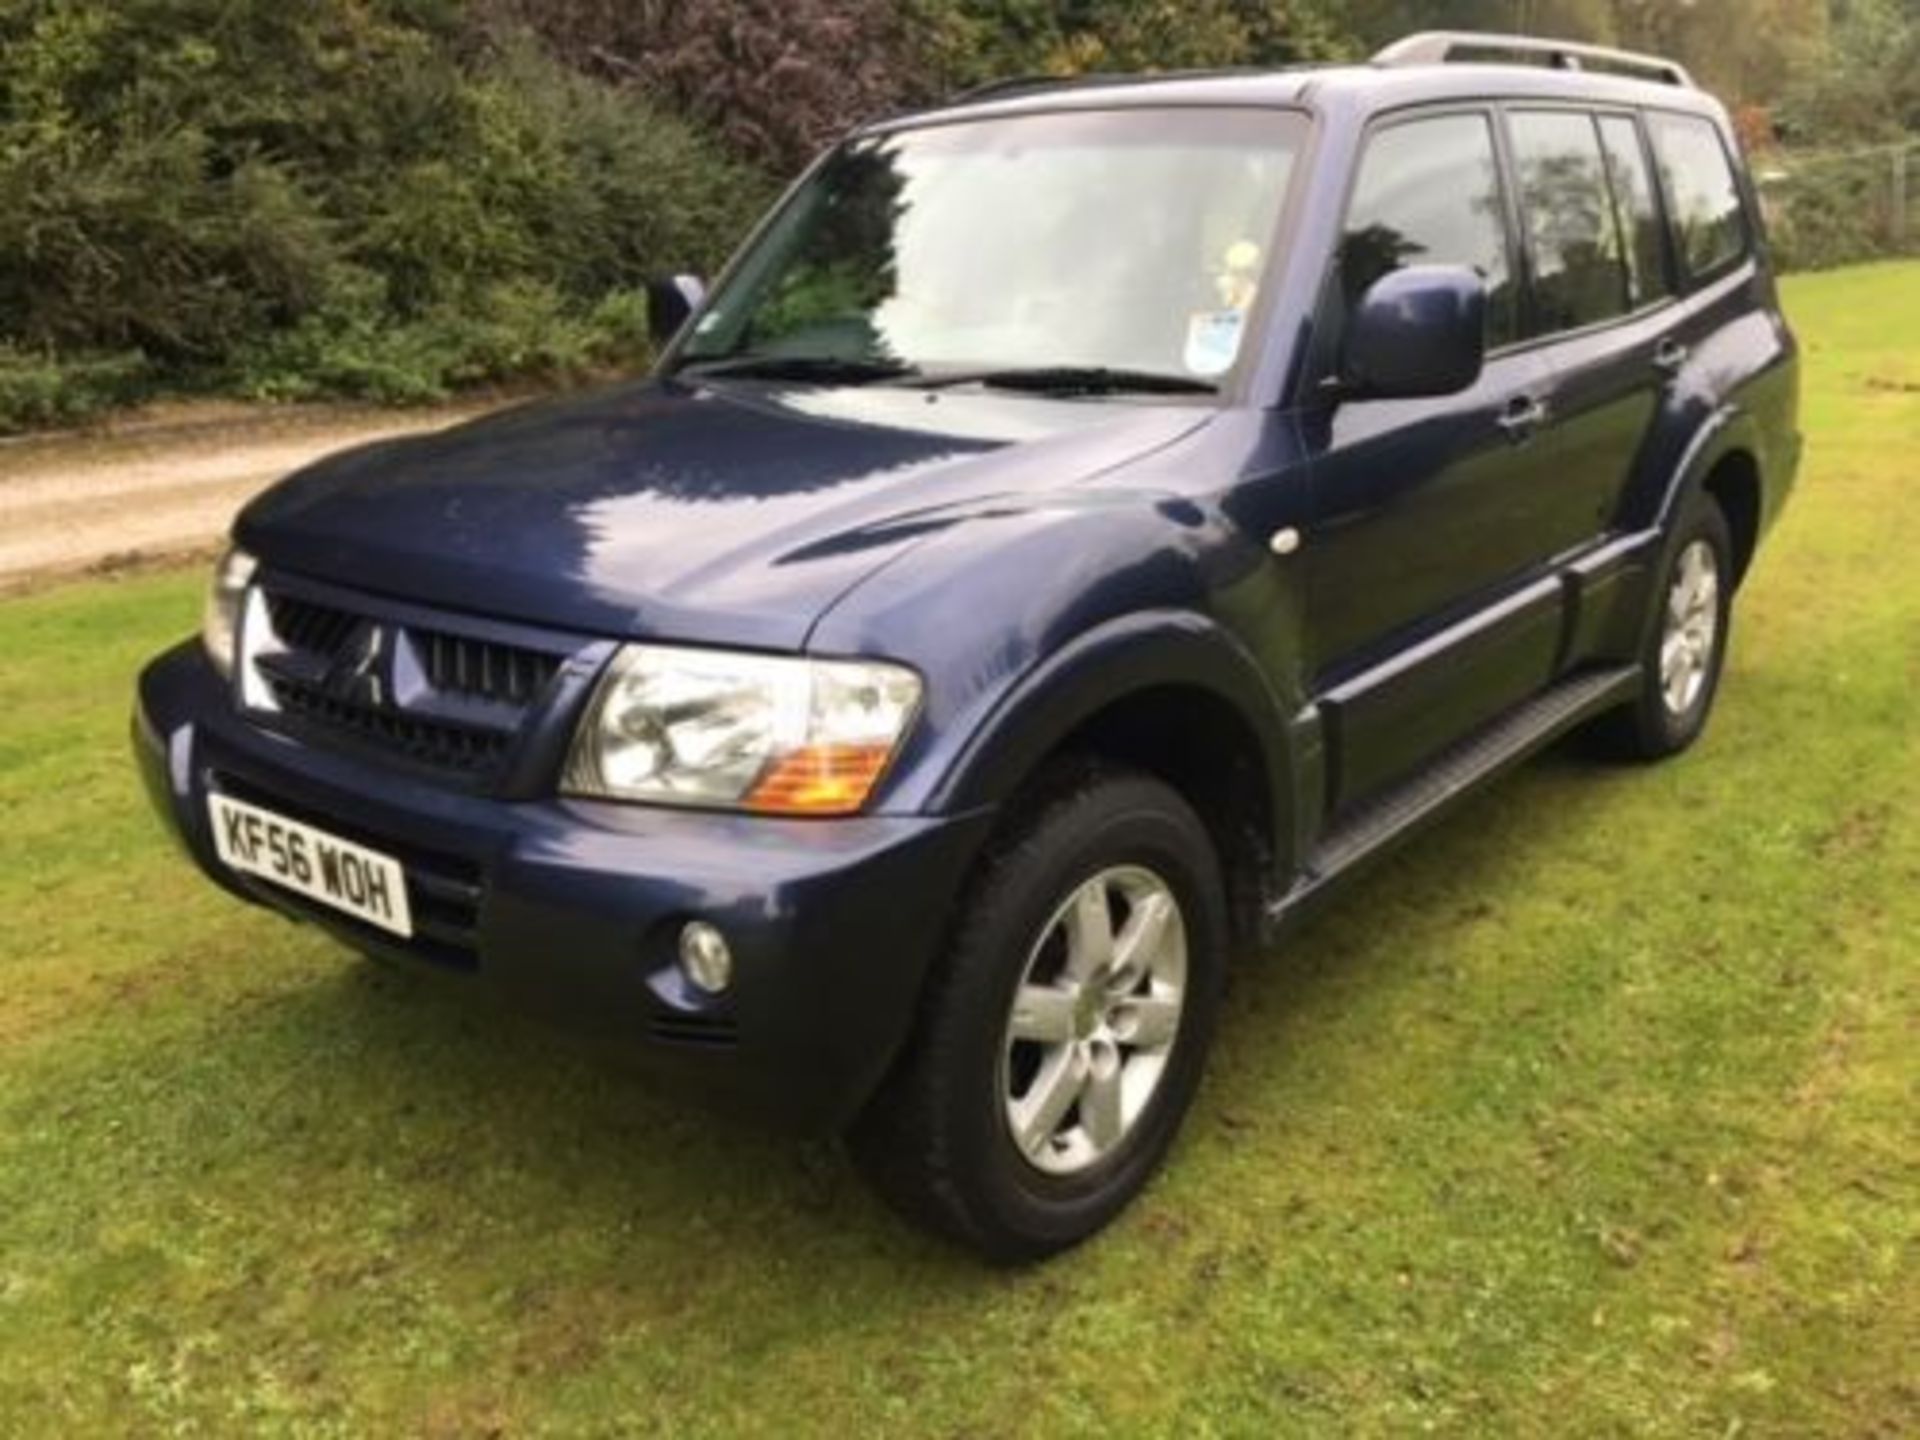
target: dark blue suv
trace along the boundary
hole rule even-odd
[[[1149,1179],[1196,1092],[1231,953],[1257,950],[1326,888],[1482,781],[1575,726],[1647,759],[1689,746],[1715,698],[1734,594],[1790,487],[1798,458],[1795,343],[1779,310],[1756,203],[1724,111],[1670,62],[1538,41],[1421,35],[1356,68],[1012,84],[857,132],[799,181],[707,295],[688,277],[655,286],[656,328],[672,339],[650,379],[332,457],[266,492],[239,517],[198,638],[158,658],[140,680],[135,742],[158,806],[214,881],[381,956],[459,974],[521,1007],[565,1014],[708,1096],[746,1103],[784,1126],[846,1132],[859,1163],[902,1208],[1000,1259],[1041,1256],[1095,1232]]]

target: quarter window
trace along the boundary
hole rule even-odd
[[[1517,337],[1515,298],[1501,188],[1489,119],[1482,114],[1460,114],[1410,121],[1380,132],[1371,139],[1361,162],[1340,249],[1342,288],[1350,307],[1380,277],[1410,264],[1451,264],[1471,267],[1485,280],[1488,292],[1488,344],[1496,347]]]
[[[1664,236],[1648,164],[1635,121],[1625,116],[1602,116],[1599,125],[1619,228],[1627,241],[1624,248],[1631,301],[1636,308],[1670,294],[1664,251]]]
[[[1524,111],[1511,115],[1510,128],[1521,208],[1533,268],[1534,328],[1542,334],[1568,330],[1614,318],[1629,309],[1629,268],[1615,214],[1597,127],[1589,114],[1567,111]]]
[[[1737,259],[1745,251],[1747,240],[1743,209],[1728,154],[1717,128],[1709,121],[1696,117],[1662,114],[1648,117],[1656,159],[1666,190],[1677,249],[1691,277],[1706,276]]]

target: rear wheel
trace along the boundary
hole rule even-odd
[[[1661,760],[1692,745],[1704,729],[1718,690],[1729,637],[1732,593],[1731,532],[1723,511],[1711,496],[1697,495],[1682,514],[1669,560],[1655,597],[1659,610],[1643,647],[1641,692],[1634,702],[1602,718],[1597,731],[1610,749],[1631,759]]]
[[[1047,790],[982,861],[945,960],[932,980],[919,1031],[903,1064],[862,1118],[852,1138],[855,1157],[887,1198],[909,1215],[1002,1262],[1036,1259],[1082,1241],[1107,1223],[1144,1187],[1166,1153],[1197,1087],[1216,1012],[1225,959],[1226,911],[1218,863],[1206,828],[1176,791],[1147,776],[1089,769]]]

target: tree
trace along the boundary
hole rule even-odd
[[[1354,30],[1372,47],[1411,31],[1434,28],[1497,31],[1610,44],[1670,56],[1687,65],[1703,83],[1732,103],[1764,103],[1778,96],[1794,68],[1824,47],[1827,25],[1826,0],[1350,0],[1347,11]]]
[[[1786,139],[1799,143],[1833,145],[1898,138],[1920,133],[1920,12],[1899,0],[1833,0],[1828,45],[1806,54],[1784,87],[1776,125]]]
[[[1354,50],[1335,0],[908,0],[926,66],[946,91],[1009,75],[1144,71],[1266,65],[1342,57]]]
[[[791,173],[853,125],[897,107],[920,89],[905,18],[891,0],[487,0],[479,9],[485,23],[533,30],[563,61],[581,71],[658,96],[721,136],[733,149],[778,173]]]

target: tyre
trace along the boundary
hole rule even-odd
[[[1634,702],[1600,718],[1595,731],[1606,749],[1625,758],[1651,761],[1665,758],[1690,747],[1704,730],[1718,690],[1730,634],[1733,581],[1731,531],[1723,511],[1710,495],[1697,494],[1683,510],[1664,570],[1653,593],[1656,610],[1641,652],[1642,688]]]
[[[1198,1086],[1218,1009],[1226,959],[1227,913],[1219,862],[1206,828],[1178,792],[1145,775],[1090,768],[1050,777],[986,854],[972,879],[945,956],[929,982],[918,1029],[902,1061],[849,1137],[855,1160],[884,1196],[900,1211],[1002,1263],[1036,1260],[1085,1240],[1106,1225],[1143,1188],[1164,1158]]]

